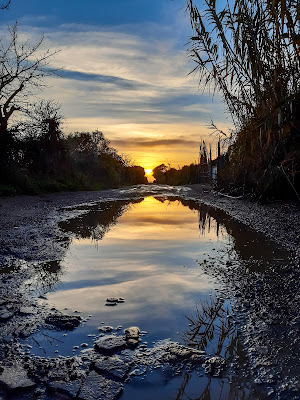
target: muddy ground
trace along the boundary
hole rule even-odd
[[[125,333],[121,337],[123,348],[114,347],[114,335],[110,340],[111,350],[88,349],[81,359],[75,357],[46,360],[30,357],[18,341],[46,324],[58,329],[75,329],[79,321],[62,317],[56,310],[50,310],[43,306],[38,297],[47,291],[47,283],[43,278],[44,267],[53,268],[64,256],[72,237],[68,236],[59,229],[58,222],[69,219],[84,212],[84,208],[101,201],[140,198],[148,195],[175,196],[196,201],[224,211],[230,216],[267,236],[289,251],[290,260],[283,266],[275,261],[264,273],[250,265],[228,265],[224,268],[212,260],[206,266],[208,273],[217,276],[223,283],[222,295],[229,297],[233,304],[233,318],[239,329],[247,359],[244,370],[239,371],[245,381],[250,382],[250,399],[300,399],[300,343],[299,339],[300,325],[299,263],[300,251],[300,210],[299,203],[286,203],[278,202],[261,205],[244,199],[231,199],[215,193],[210,187],[195,185],[188,187],[171,187],[150,185],[108,191],[49,194],[41,196],[21,196],[0,199],[0,292],[0,398],[19,399],[40,399],[67,398],[92,399],[96,398],[113,399],[118,397],[127,378],[129,369],[144,364],[149,355],[143,359],[143,351],[135,350],[138,343],[130,342],[131,338]],[[162,363],[176,364],[189,363],[198,367],[204,364],[208,373],[218,374],[223,367],[222,360],[211,360],[203,354],[170,344],[158,347],[153,357],[153,364]],[[242,369],[238,361],[235,367]],[[104,391],[99,394],[99,387]]]

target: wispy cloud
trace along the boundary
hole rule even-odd
[[[88,73],[84,72],[74,71],[64,69],[58,74],[62,77],[66,79],[81,81],[90,82],[96,82],[106,84],[111,84],[118,88],[127,89],[137,89],[143,86],[142,84],[136,81],[132,80],[124,79],[119,77],[107,75],[103,75],[94,73]]]

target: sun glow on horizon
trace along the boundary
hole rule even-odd
[[[148,175],[152,175],[153,171],[152,169],[148,168],[146,169],[145,170],[145,174]]]

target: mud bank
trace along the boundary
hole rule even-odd
[[[172,187],[151,185],[99,192],[59,193],[36,197],[22,196],[0,199],[0,266],[1,270],[0,283],[1,296],[0,313],[0,357],[1,361],[0,374],[1,389],[0,394],[3,398],[28,399],[74,398],[87,399],[100,397],[104,399],[116,398],[120,395],[123,385],[133,372],[142,374],[152,356],[154,368],[163,364],[177,372],[181,368],[200,368],[204,363],[208,373],[219,374],[223,367],[222,360],[212,360],[207,356],[172,343],[158,343],[154,351],[140,345],[137,350],[127,347],[126,339],[116,332],[111,340],[123,341],[124,346],[108,354],[99,354],[99,347],[84,349],[80,357],[59,357],[49,360],[29,357],[25,348],[18,343],[19,338],[26,338],[33,332],[52,323],[56,329],[75,329],[80,321],[73,317],[64,316],[56,310],[47,308],[42,301],[43,293],[47,293],[47,284],[43,278],[44,268],[55,269],[64,256],[72,237],[59,229],[59,223],[84,214],[91,207],[102,201],[119,200],[130,201],[148,196],[176,197],[201,203],[222,211],[258,232],[262,233],[290,251],[290,261],[283,266],[275,261],[263,272],[259,266],[247,261],[242,265],[233,263],[224,265],[221,260],[209,258],[204,268],[209,275],[217,277],[222,283],[220,295],[231,299],[233,310],[232,317],[239,330],[247,357],[247,368],[239,371],[250,385],[250,399],[300,399],[300,363],[299,342],[300,320],[298,312],[300,306],[299,283],[299,236],[300,220],[299,205],[295,203],[286,204],[280,203],[261,205],[244,200],[228,199],[213,192],[210,188],[201,186],[187,187]],[[19,386],[13,387],[15,379],[11,380],[17,373]],[[238,362],[235,367],[242,369]],[[16,394],[19,389],[26,390]],[[32,283],[35,279],[34,291]],[[173,361],[169,358],[173,353]]]

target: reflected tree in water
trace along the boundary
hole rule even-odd
[[[40,293],[44,293],[55,290],[59,284],[62,276],[64,272],[63,268],[62,268],[59,260],[53,260],[39,265],[35,267],[34,272],[34,276],[31,280],[31,286],[33,290]]]
[[[195,348],[199,350],[206,350],[214,345],[216,348],[213,354],[227,358],[228,352],[230,355],[230,349],[233,350],[237,340],[237,332],[234,325],[231,321],[229,308],[224,306],[224,300],[211,297],[209,301],[204,302],[200,301],[196,308],[195,314],[186,318],[189,320],[189,330],[185,332],[184,339],[187,345]]]
[[[216,356],[222,356],[226,361],[228,366],[236,360],[240,363],[245,361],[239,342],[239,334],[231,320],[230,315],[230,309],[224,305],[224,300],[217,298],[210,298],[210,300],[197,303],[195,314],[186,318],[189,322],[189,327],[184,334],[184,340],[186,345]],[[230,371],[227,378],[212,377],[208,375],[204,385],[199,383],[199,395],[191,394],[192,390],[188,387],[192,379],[192,374],[186,372],[184,375],[176,396],[173,400],[250,400],[250,392],[242,378],[239,374],[234,375],[234,371]]]
[[[90,238],[95,241],[102,240],[111,227],[115,225],[124,212],[130,208],[131,204],[140,203],[145,199],[142,199],[126,201],[112,201],[100,203],[93,207],[89,207],[87,213],[65,221],[60,222],[59,225],[60,229],[68,234],[74,234],[76,238]],[[81,209],[77,208],[76,211]]]

